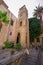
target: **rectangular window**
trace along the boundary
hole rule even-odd
[[[2,23],[0,21],[0,32],[2,28]]]
[[[42,45],[43,43],[43,36],[42,38]]]
[[[11,25],[13,25],[13,20],[11,20]]]
[[[1,29],[0,27],[0,31],[1,33]]]
[[[40,40],[41,39],[37,38],[37,42],[40,42]]]

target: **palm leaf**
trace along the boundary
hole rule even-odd
[[[36,8],[34,10],[34,14],[32,15],[37,16],[38,11],[39,12],[43,12],[43,7],[38,5],[38,8],[36,5]]]

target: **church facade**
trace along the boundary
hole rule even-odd
[[[20,43],[22,45],[22,47],[29,47],[29,21],[28,21],[28,11],[27,11],[27,8],[25,7],[25,5],[19,9],[18,17],[17,19],[15,18],[15,21],[12,21],[12,24],[10,25],[12,27],[12,29],[10,28],[11,31],[9,31],[10,32],[10,35],[8,35],[8,40],[14,43],[14,44]],[[14,18],[12,20],[14,19]],[[12,16],[13,17],[13,16]]]
[[[7,39],[11,42],[15,44],[14,45],[18,43],[20,43],[21,44],[23,48],[28,47],[29,47],[30,43],[29,34],[29,26],[28,15],[28,11],[25,5],[20,8],[18,14],[18,18],[15,17],[8,8],[8,6],[3,2],[5,1],[1,0],[0,3],[0,10],[4,12],[7,12],[7,14],[9,18],[11,21],[11,23],[10,23],[6,25],[6,24],[2,22],[2,28],[0,30],[0,48],[4,46],[4,44],[3,44]],[[43,12],[38,12],[41,13],[36,15],[39,17],[40,17],[41,23],[41,28],[42,34],[40,34],[40,36],[36,38],[35,38],[34,42],[31,43],[34,45],[43,45]]]

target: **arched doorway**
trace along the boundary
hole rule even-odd
[[[20,33],[18,33],[17,38],[17,39],[16,43],[20,43]]]

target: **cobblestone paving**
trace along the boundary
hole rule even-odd
[[[37,65],[38,55],[38,51],[33,48],[34,49],[30,49],[29,51],[29,55],[25,54],[24,57],[24,58],[20,65]]]

